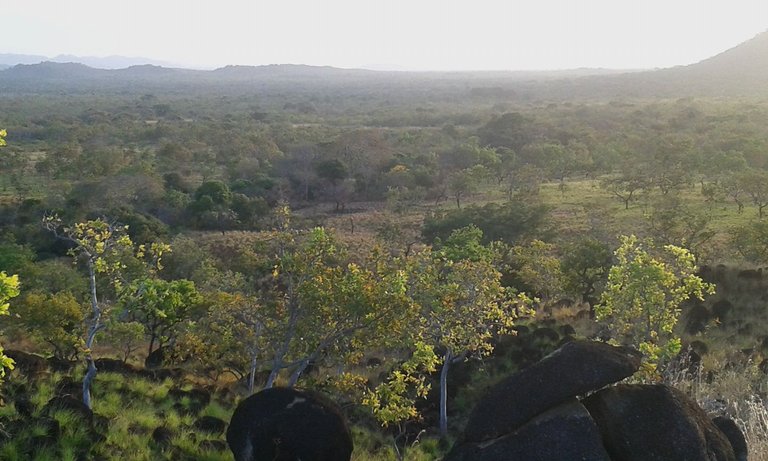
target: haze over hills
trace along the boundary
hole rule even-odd
[[[138,83],[152,87],[181,89],[185,87],[204,85],[253,85],[257,88],[285,88],[300,83],[305,89],[334,87],[342,91],[372,87],[382,90],[411,90],[415,88],[439,88],[445,91],[475,91],[486,96],[508,98],[511,94],[530,100],[600,99],[622,97],[744,96],[768,95],[768,31],[729,50],[695,64],[651,71],[618,71],[603,69],[579,69],[560,71],[412,72],[398,71],[380,71],[301,65],[229,66],[210,71],[173,68],[150,64],[134,65],[120,69],[98,69],[79,63],[44,62],[37,64],[22,64],[0,71],[0,89],[37,92],[46,92],[53,83],[59,89],[73,89],[95,85],[102,90],[123,88]]]
[[[729,75],[733,77],[739,75],[754,78],[768,78],[768,30],[737,46],[694,65],[686,67],[702,73],[710,73],[714,75]]]
[[[84,56],[79,56],[66,54],[58,55],[54,57],[50,57],[39,55],[35,55],[0,53],[0,65],[11,67],[20,64],[38,64],[43,62],[70,63],[74,63],[83,64],[89,67],[100,69],[120,69],[138,65],[151,65],[169,67],[174,67],[175,65],[169,62],[140,57],[130,57],[114,55],[102,57]]]

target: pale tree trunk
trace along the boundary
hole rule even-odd
[[[91,305],[93,313],[93,317],[88,330],[88,334],[85,345],[86,349],[85,359],[87,367],[87,371],[83,381],[83,403],[90,409],[92,408],[90,388],[97,371],[92,353],[92,349],[96,334],[102,328],[101,321],[101,310],[98,304],[96,289],[96,284],[94,262],[90,257],[88,261],[89,278],[91,297]]]
[[[255,377],[257,365],[258,364],[257,357],[258,357],[256,353],[252,353],[249,373],[248,389],[248,393],[251,394],[253,393],[255,384]]]
[[[264,389],[269,389],[273,387],[279,371],[279,368],[277,364],[273,364],[273,367],[268,378],[266,383],[264,387]]]
[[[283,343],[275,353],[272,363],[272,368],[266,384],[265,383],[264,389],[272,388],[280,370],[285,366],[284,360],[289,351],[291,343],[296,332],[296,328],[299,318],[299,308],[294,289],[294,282],[289,279],[287,290],[288,305],[290,314],[285,337]],[[281,257],[283,252],[281,251]]]
[[[295,334],[296,324],[298,320],[298,308],[292,307],[289,321],[288,330],[283,343],[278,351],[276,351],[272,363],[272,368],[266,384],[264,388],[267,389],[272,388],[280,370],[284,365],[284,359],[290,347],[290,344]]]
[[[298,381],[301,375],[310,363],[310,359],[305,359],[300,361],[296,368],[291,375],[288,384],[290,388],[294,387]]]
[[[440,404],[439,427],[441,437],[445,437],[448,435],[447,416],[447,378],[450,366],[454,358],[449,348],[445,353],[443,360],[443,364],[440,377]]]

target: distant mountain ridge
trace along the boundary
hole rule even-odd
[[[768,30],[739,45],[700,62],[687,67],[699,72],[707,72],[713,74],[739,74],[743,76],[764,77],[768,77]]]
[[[74,63],[83,64],[89,67],[97,69],[121,69],[139,65],[151,65],[167,67],[174,67],[175,65],[169,62],[140,57],[130,57],[115,55],[101,57],[69,55],[69,54],[50,57],[39,55],[13,54],[8,53],[0,53],[0,65],[4,65],[10,67],[20,64],[38,64],[44,62],[69,63]]]
[[[481,97],[505,99],[511,95],[531,101],[542,99],[560,101],[575,99],[650,98],[671,98],[701,96],[758,96],[768,98],[768,32],[764,32],[733,48],[695,64],[651,71],[615,71],[603,69],[576,69],[561,71],[412,72],[404,71],[381,71],[289,64],[258,66],[232,65],[213,70],[191,70],[145,63],[118,69],[93,68],[81,63],[60,63],[48,61],[34,64],[19,64],[4,70],[0,66],[0,89],[37,92],[52,91],[54,82],[61,89],[92,91],[125,88],[139,81],[142,85],[179,91],[201,85],[249,85],[262,91],[272,91],[278,88],[292,88],[299,84],[307,91],[334,86],[342,91],[371,89],[395,92],[412,91],[416,93],[437,85],[447,92],[469,91]],[[0,55],[1,66],[8,55]],[[35,56],[25,56],[28,61]]]

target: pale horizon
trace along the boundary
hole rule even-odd
[[[55,56],[103,57],[114,56],[138,57],[188,68],[211,69],[231,65],[297,64],[381,70],[420,71],[519,71],[580,69],[651,69],[693,64],[734,47],[768,29],[768,2],[737,0],[730,2],[684,0],[633,2],[610,0],[473,1],[437,0],[375,2],[362,0],[287,0],[276,2],[235,0],[208,1],[150,0],[5,0],[2,9],[2,25],[0,29],[0,53]]]

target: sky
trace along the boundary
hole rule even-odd
[[[230,64],[259,65],[284,63],[398,70],[540,70],[580,68],[647,69],[691,64],[724,51],[768,29],[768,1],[762,0],[215,0],[0,0],[0,53],[94,56],[120,55],[155,59],[189,67],[214,68]]]

